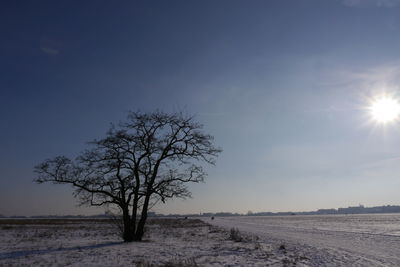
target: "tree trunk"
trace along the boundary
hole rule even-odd
[[[124,209],[123,212],[123,238],[124,242],[131,242],[135,240],[135,233],[134,233],[132,225],[132,221],[129,215],[129,209]]]
[[[141,241],[144,234],[144,228],[147,218],[147,214],[150,197],[151,196],[146,196],[144,203],[142,208],[141,217],[138,223],[136,230],[135,237],[135,241]]]
[[[132,214],[131,218],[132,224],[132,231],[135,232],[136,230],[136,224],[138,208],[139,197],[138,196],[138,189],[135,193],[132,208]]]

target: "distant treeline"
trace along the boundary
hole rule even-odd
[[[92,215],[87,216],[85,215],[49,215],[29,216],[18,215],[12,216],[5,216],[0,214],[0,218],[17,219],[25,219],[29,218],[36,219],[49,219],[53,218],[60,219],[72,219],[77,218],[75,219],[86,218],[109,218],[110,216],[106,214]]]
[[[302,215],[322,215],[345,214],[366,214],[389,213],[400,213],[400,206],[395,205],[391,205],[371,207],[365,207],[362,205],[357,206],[344,208],[332,209],[320,209],[316,211],[298,212],[252,212],[250,211],[245,214],[233,213],[228,212],[208,213],[203,213],[199,215],[192,214],[184,215],[167,215],[170,216],[209,216],[207,217],[214,216],[247,216],[279,216]]]
[[[332,209],[320,209],[316,211],[300,212],[252,212],[250,211],[245,214],[226,212],[209,213],[191,214],[170,214],[166,215],[153,212],[148,212],[148,217],[206,217],[229,216],[279,216],[302,215],[322,215],[345,214],[367,214],[390,213],[400,213],[400,206],[395,205],[391,205],[371,207],[365,207],[362,205],[357,206],[344,208]],[[32,218],[36,219],[45,218],[108,218],[112,217],[108,214],[103,214],[87,216],[83,215],[56,215],[34,216],[5,216],[0,214],[0,218]]]
[[[392,213],[400,213],[400,206],[392,205],[381,206],[371,207],[365,207],[362,205],[357,206],[344,208],[332,209],[320,209],[316,211],[300,212],[254,212],[254,213],[250,211],[246,214],[229,213],[225,212],[219,213],[203,213],[202,216],[245,216],[243,215],[250,216],[277,216],[300,215],[322,215],[345,214],[361,214]]]

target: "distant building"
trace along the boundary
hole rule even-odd
[[[362,205],[357,206],[351,207],[351,206],[347,208],[340,208],[338,209],[338,213],[345,214],[355,214],[364,213],[365,211],[365,207]]]
[[[320,209],[315,213],[323,215],[326,214],[336,214],[339,212],[335,209]]]

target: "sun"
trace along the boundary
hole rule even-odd
[[[391,122],[395,120],[399,117],[400,113],[400,104],[395,98],[387,96],[383,96],[383,97],[378,98],[373,101],[370,107],[371,114],[373,119],[377,122],[382,123],[386,123]]]

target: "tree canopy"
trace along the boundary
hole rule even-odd
[[[164,202],[168,199],[176,197],[185,198],[191,196],[187,186],[189,182],[203,182],[206,175],[202,165],[205,163],[214,165],[217,156],[222,150],[214,146],[212,136],[203,132],[203,126],[195,121],[192,116],[186,116],[181,113],[170,114],[156,111],[151,113],[130,112],[126,120],[111,127],[104,138],[90,142],[90,147],[73,160],[63,156],[59,156],[45,161],[35,167],[37,183],[51,182],[57,184],[70,184],[75,188],[74,195],[79,198],[81,204],[87,204],[95,206],[110,205],[116,205],[122,211],[123,229],[123,237],[125,241],[141,240],[149,208],[160,201]]]

